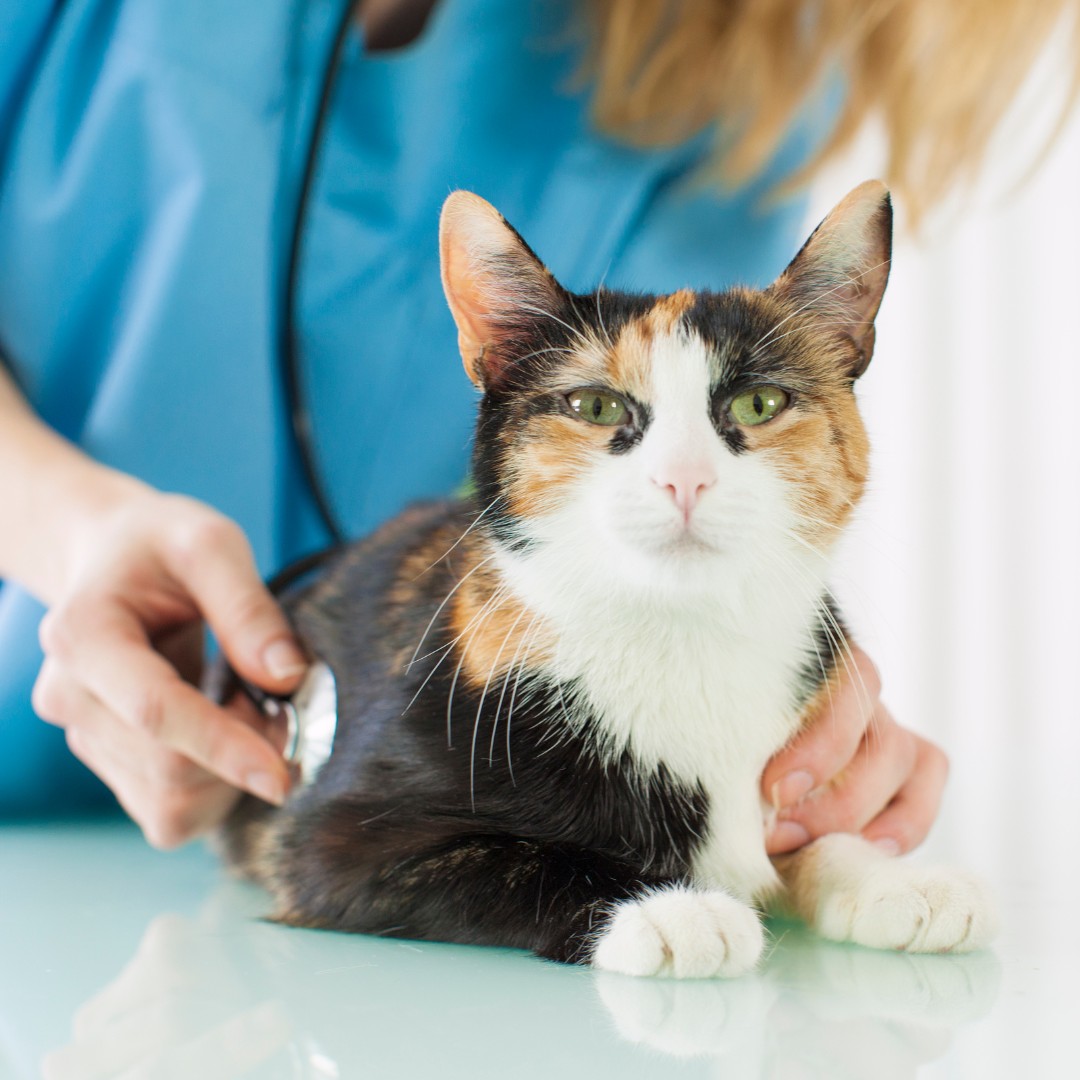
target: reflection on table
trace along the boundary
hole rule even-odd
[[[194,917],[168,913],[152,918],[133,957],[74,1013],[70,1042],[47,1053],[41,1065],[46,1080],[94,1080],[119,1077],[214,1080],[250,1077],[308,1080],[360,1076],[511,1076],[574,1075],[572,1062],[582,1062],[582,1075],[594,1075],[601,1060],[619,1077],[670,1075],[714,1076],[726,1080],[802,1077],[901,1080],[946,1052],[954,1029],[989,1012],[998,991],[1001,966],[992,951],[961,957],[883,953],[820,941],[801,928],[775,923],[773,946],[759,974],[731,981],[640,980],[551,965],[516,952],[415,943],[281,928],[257,919],[262,898],[245,887],[225,883],[217,888]]]

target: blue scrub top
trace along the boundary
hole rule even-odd
[[[32,405],[46,421],[98,459],[165,490],[188,493],[217,507],[243,525],[265,574],[328,542],[294,457],[276,347],[278,304],[306,146],[342,0],[18,0],[0,13],[0,345]],[[337,514],[358,535],[413,500],[454,489],[465,474],[475,394],[463,373],[438,274],[437,223],[441,201],[455,187],[475,190],[501,209],[567,287],[584,292],[597,284],[650,291],[771,281],[793,253],[803,205],[766,203],[761,195],[804,158],[822,118],[806,116],[763,176],[744,189],[719,195],[693,174],[709,148],[705,138],[663,152],[633,150],[595,131],[582,81],[583,45],[570,0],[440,0],[418,42],[398,52],[366,55],[358,35],[349,42],[336,86],[309,218],[299,296],[304,389],[310,403],[319,462]],[[42,608],[10,581],[0,584],[0,815],[63,810],[109,801],[104,789],[67,752],[61,733],[33,718],[28,697],[41,659],[35,634]]]

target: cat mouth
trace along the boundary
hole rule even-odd
[[[745,531],[740,522],[718,519],[716,515],[693,517],[687,523],[680,515],[678,519],[628,519],[615,523],[615,533],[625,545],[650,559],[671,560],[713,560],[738,553],[740,542],[745,543]]]
[[[713,540],[691,526],[669,535],[659,544],[659,553],[668,557],[695,558],[709,558],[721,555],[723,548]]]

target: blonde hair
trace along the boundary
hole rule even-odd
[[[915,217],[978,169],[994,130],[1053,30],[1071,14],[1072,46],[1080,60],[1080,21],[1075,0],[815,0],[593,0],[595,112],[599,127],[639,145],[674,143],[719,122],[721,134],[716,161],[722,180],[735,185],[755,175],[769,161],[795,117],[832,77],[842,79],[845,93],[834,127],[810,162],[791,180],[801,182],[846,146],[868,118],[879,117],[888,140],[887,179]],[[1076,68],[1066,105],[1076,97],[1078,77]]]

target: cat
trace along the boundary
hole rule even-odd
[[[344,551],[284,600],[307,649],[328,663],[337,680],[339,719],[331,756],[315,777],[277,810],[248,796],[224,830],[227,860],[271,892],[282,923],[411,938],[520,947],[544,957],[633,975],[736,976],[755,967],[765,943],[759,908],[792,912],[828,938],[916,951],[963,951],[983,946],[995,930],[992,904],[983,886],[961,871],[910,867],[856,836],[829,835],[782,859],[766,857],[759,779],[767,760],[793,737],[844,674],[847,635],[826,587],[830,551],[865,487],[869,447],[852,389],[873,355],[875,319],[890,271],[892,211],[886,186],[873,180],[855,189],[827,216],[779,278],[764,291],[570,294],[496,210],[471,192],[452,193],[439,226],[442,275],[467,375],[481,392],[469,498],[413,507]]]

